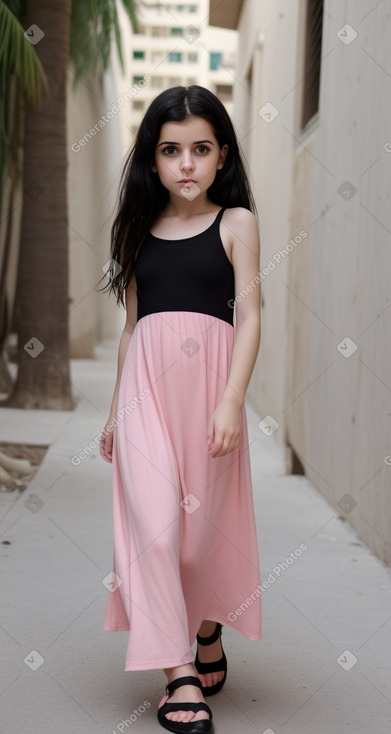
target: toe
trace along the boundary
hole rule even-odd
[[[211,673],[199,675],[201,682],[202,686],[206,688],[212,686],[216,684],[222,680],[224,676],[224,672],[222,671],[220,672]]]
[[[187,723],[202,719],[209,719],[209,713],[203,710],[196,712],[189,710],[180,710],[168,712],[165,716],[168,720],[178,722]],[[172,696],[172,703],[179,703],[183,695],[185,701],[194,700],[194,689],[190,688],[190,692],[184,691],[182,692],[182,696],[175,691]],[[164,704],[170,698],[168,694],[165,694],[160,701],[158,706],[159,710]],[[195,700],[203,700],[203,699],[199,692]]]

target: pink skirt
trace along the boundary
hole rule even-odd
[[[241,436],[239,446],[225,456],[213,458],[208,455],[207,438],[208,422],[224,391],[229,373],[235,330],[229,323],[207,314],[185,311],[166,311],[147,315],[138,321],[131,338],[122,371],[113,446],[113,571],[102,630],[129,630],[125,670],[164,669],[193,661],[191,646],[204,619],[227,624],[253,642],[261,640],[261,599],[259,561],[252,489],[246,409],[243,403],[241,410]]]

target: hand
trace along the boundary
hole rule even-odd
[[[241,421],[241,407],[232,402],[222,399],[212,414],[208,426],[208,449],[210,458],[215,458],[223,456],[238,447],[240,441]]]
[[[103,431],[100,439],[99,448],[100,453],[103,459],[109,463],[112,463],[113,434],[113,425],[111,422],[111,418],[109,418]],[[109,424],[112,428],[110,432],[108,428]]]

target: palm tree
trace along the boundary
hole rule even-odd
[[[82,77],[95,74],[98,66],[98,81],[100,85],[110,60],[111,36],[113,28],[120,61],[123,68],[119,26],[115,0],[63,0],[55,4],[50,0],[26,0],[26,28],[32,27],[33,36],[23,42],[28,43],[45,34],[34,46],[47,76],[48,92],[39,108],[26,100],[23,188],[23,206],[17,280],[16,319],[18,338],[17,362],[18,374],[12,395],[2,404],[8,407],[18,407],[48,409],[73,409],[69,367],[68,298],[68,234],[66,116],[66,78],[68,59],[72,60],[75,70],[75,83]],[[122,0],[135,30],[137,30],[133,0]]]
[[[17,213],[17,202],[21,181],[22,164],[21,155],[23,135],[23,99],[38,101],[47,82],[41,63],[32,44],[25,43],[24,32],[20,19],[25,11],[20,0],[10,0],[6,3],[0,0],[0,220],[5,222],[4,233],[0,240],[0,392],[7,392],[12,386],[12,380],[7,368],[4,351],[8,334],[10,317],[9,296],[7,292],[7,275],[9,271],[14,220]]]
[[[18,374],[13,395],[6,401],[6,405],[15,407],[72,409],[72,400],[69,371],[68,304],[68,221],[66,179],[67,165],[66,138],[66,78],[70,30],[71,0],[54,3],[49,0],[26,0],[27,25],[32,28],[33,40],[44,34],[36,44],[36,50],[47,76],[49,93],[45,95],[40,108],[27,101],[24,136],[23,203],[17,280],[16,317],[18,336]]]

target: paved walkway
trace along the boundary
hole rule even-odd
[[[72,381],[78,404],[74,413],[1,410],[0,440],[51,445],[31,485],[16,502],[4,504],[1,531],[2,577],[0,705],[1,731],[8,734],[115,734],[131,730],[141,734],[163,731],[156,719],[156,705],[164,691],[165,675],[160,671],[124,672],[127,632],[109,632],[100,630],[108,592],[102,581],[111,570],[112,546],[111,467],[101,459],[97,450],[75,466],[70,460],[95,438],[105,422],[115,382],[117,343],[101,345],[96,361],[72,361]],[[272,437],[268,438],[257,428],[261,417],[247,407],[263,590],[263,641],[253,644],[228,627],[224,627],[223,638],[229,667],[226,685],[216,697],[208,699],[213,711],[216,734],[340,734],[389,734],[391,730],[391,574],[304,477],[284,476],[283,458]]]

